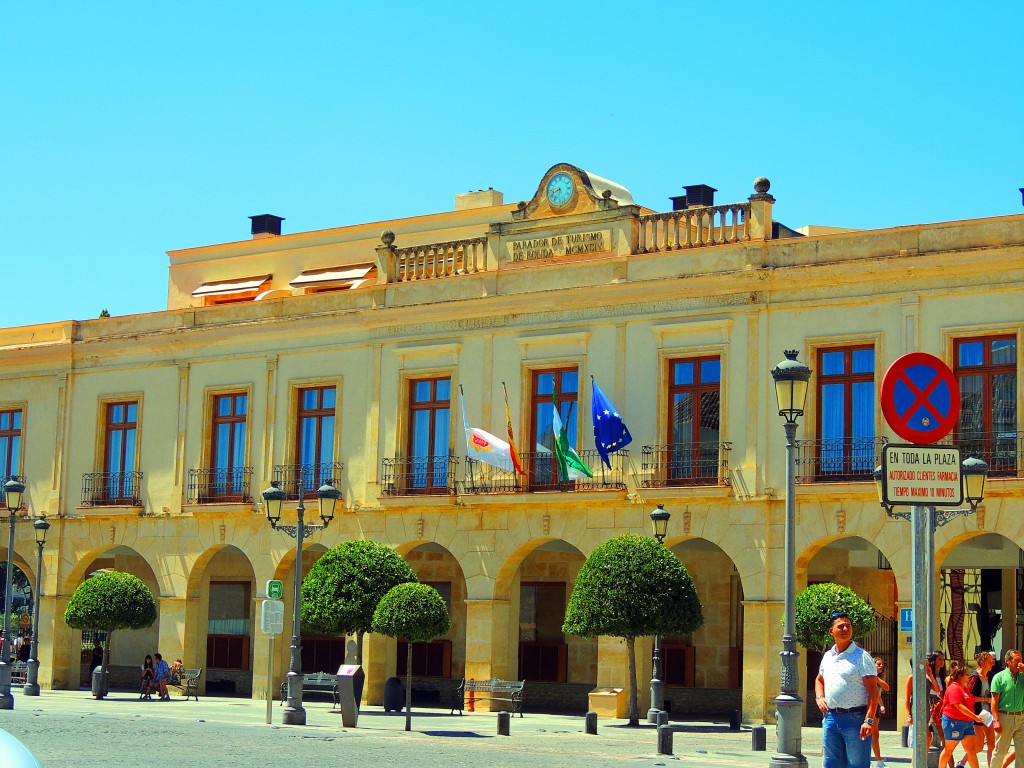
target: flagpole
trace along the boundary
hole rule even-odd
[[[464,393],[463,387],[460,382],[459,388],[460,390],[460,399],[467,445],[467,465],[469,466],[471,487],[475,493],[476,486],[473,466],[475,462],[469,454],[469,438],[470,430],[465,410]]]

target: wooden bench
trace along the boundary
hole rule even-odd
[[[335,708],[340,708],[340,696],[337,685],[337,675],[325,672],[303,673],[303,693],[310,692],[319,692],[331,694]],[[287,679],[280,686],[280,699],[282,705],[287,697]]]
[[[493,678],[484,680],[463,679],[462,684],[455,690],[455,698],[451,711],[453,715],[456,708],[462,716],[464,707],[468,707],[468,702],[498,701],[510,704],[512,713],[518,713],[522,719],[522,700],[525,681],[509,681]]]
[[[183,668],[176,673],[172,672],[167,682],[168,686],[172,686],[178,688],[185,696],[186,701],[193,696],[198,703],[198,686],[204,668]]]

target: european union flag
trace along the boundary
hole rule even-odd
[[[605,465],[610,469],[611,466],[608,455],[621,449],[630,443],[632,438],[620,415],[592,378],[592,411],[595,441],[597,449]]]

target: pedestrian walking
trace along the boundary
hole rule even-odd
[[[875,664],[877,685],[879,690],[878,697],[878,704],[877,708],[878,716],[875,723],[872,728],[872,748],[875,759],[874,768],[887,768],[886,764],[883,760],[881,755],[879,729],[879,721],[886,711],[884,705],[881,700],[881,694],[890,690],[890,686],[885,681],[882,677],[884,670],[884,661],[881,657],[877,656],[873,658]]]
[[[977,755],[973,748],[973,738],[975,734],[975,723],[983,723],[983,718],[974,712],[974,698],[966,688],[969,670],[960,662],[953,659],[941,710],[944,742],[938,764],[945,767],[951,759],[953,751],[961,741],[968,740],[965,744],[965,759],[972,768],[978,768]]]
[[[868,768],[871,754],[871,739],[878,699],[877,672],[872,657],[852,640],[853,630],[851,617],[843,611],[831,614],[829,632],[836,644],[824,654],[815,683],[816,703],[823,716],[823,768]]]
[[[1024,677],[1021,673],[1022,656],[1019,650],[1011,649],[1004,654],[1005,668],[994,676],[990,684],[991,692],[992,727],[997,735],[995,748],[991,762],[991,766],[1001,766],[1012,742],[1016,753],[1024,754]]]

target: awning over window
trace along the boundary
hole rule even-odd
[[[271,279],[271,275],[258,276],[222,281],[204,283],[191,293],[193,297],[215,296],[221,296],[245,293],[256,291]]]
[[[331,285],[342,287],[354,288],[366,281],[368,274],[375,269],[375,264],[371,263],[360,264],[347,266],[305,271],[290,281],[290,285],[298,288]]]

